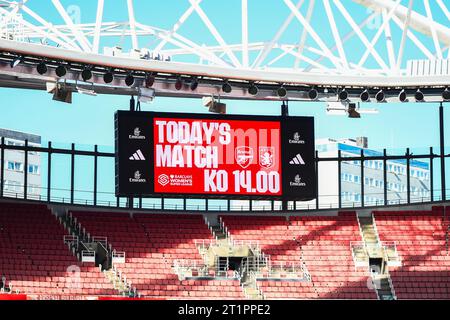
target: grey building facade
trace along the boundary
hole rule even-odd
[[[361,161],[343,161],[341,167],[341,199],[343,206],[360,206],[364,200],[364,206],[379,205],[384,204],[384,165],[382,160],[364,160],[364,179],[361,174]],[[316,141],[316,148],[319,153],[319,157],[337,157],[340,150],[342,157],[359,157],[362,151],[365,156],[382,156],[382,153],[368,148],[367,138],[362,139],[344,139],[340,140],[330,139],[321,139]],[[391,160],[386,161],[387,181],[387,204],[405,203],[407,199],[407,163],[405,159]],[[427,162],[414,160],[410,160],[410,196],[411,202],[430,201],[430,168]],[[326,207],[327,203],[338,204],[338,167],[337,162],[319,164],[319,194],[321,199],[320,203]],[[364,186],[364,198],[361,189],[362,178]]]
[[[25,169],[25,152],[21,150],[14,150],[4,149],[4,159],[2,159],[0,154],[0,161],[4,161],[4,176],[3,180],[4,188],[4,196],[11,197],[24,198],[24,191],[25,171],[27,174],[27,197],[31,199],[37,199],[40,197],[42,184],[41,177],[41,163],[40,154],[36,152],[28,152],[28,164]],[[41,146],[41,137],[38,135],[0,128],[0,138],[4,137],[5,145],[10,146],[24,146],[27,139],[29,146]]]

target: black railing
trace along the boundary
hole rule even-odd
[[[248,202],[248,205],[232,205],[231,200],[239,200],[231,198],[222,200],[182,198],[172,199],[175,203],[170,203],[170,195],[148,199],[139,198],[133,204],[129,199],[116,197],[113,192],[98,190],[99,158],[113,159],[116,154],[109,152],[100,152],[96,144],[93,151],[77,150],[75,144],[71,144],[71,149],[53,148],[51,142],[45,147],[30,146],[27,141],[22,145],[6,145],[3,137],[0,144],[0,153],[1,159],[5,159],[5,150],[18,150],[24,152],[23,184],[11,186],[5,182],[5,160],[1,161],[0,172],[0,198],[13,198],[53,203],[127,208],[132,203],[134,208],[156,210],[182,210],[227,211],[278,211],[284,209],[281,201],[260,199],[264,201],[269,201],[267,205]],[[284,208],[288,210],[310,210],[371,207],[390,205],[400,205],[446,201],[446,191],[441,189],[445,184],[445,175],[441,175],[441,188],[434,188],[434,168],[433,163],[436,158],[440,158],[441,164],[445,164],[445,158],[449,158],[450,154],[435,154],[432,147],[429,154],[413,155],[408,148],[404,155],[388,155],[385,149],[380,155],[370,156],[364,154],[364,150],[357,156],[343,156],[340,150],[337,157],[319,157],[317,151],[315,159],[316,176],[319,178],[319,167],[320,163],[336,162],[338,170],[338,194],[320,194],[318,199],[307,202],[289,202],[284,204]],[[349,161],[355,161],[360,164],[360,201],[345,201],[342,196],[343,191],[341,174],[343,164]],[[28,192],[29,183],[28,170],[29,152],[41,153],[41,159],[47,158],[47,187],[32,186],[40,190],[39,194]],[[428,188],[429,196],[420,196],[411,193],[411,184],[410,169],[413,165],[411,160],[428,160],[429,165]],[[70,187],[65,189],[53,186],[52,168],[54,164],[52,158],[56,155],[70,155]],[[78,175],[75,167],[76,159],[81,156],[92,157],[93,167],[92,182],[94,190],[83,190],[75,188],[75,179]],[[388,161],[404,160],[406,164],[406,193],[388,189]],[[366,170],[365,161],[372,160],[382,161],[383,167],[382,179],[383,185],[379,193],[367,192],[368,187],[365,182]],[[387,198],[394,193],[398,199],[394,200]],[[371,196],[371,199],[378,198],[374,201],[365,199],[365,195]],[[18,187],[21,191],[12,191],[11,187]],[[317,191],[319,190],[321,182],[318,178]],[[337,201],[326,201],[327,198],[333,198]],[[196,201],[196,204],[189,204],[188,201]],[[76,197],[80,194],[86,195],[86,197]],[[113,173],[114,164],[109,169]],[[446,167],[441,165],[441,171]],[[68,194],[68,196],[61,196],[61,194]],[[87,171],[82,173],[88,175]]]

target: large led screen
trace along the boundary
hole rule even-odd
[[[159,195],[246,198],[279,198],[297,200],[307,200],[315,197],[316,188],[314,158],[314,123],[311,117],[283,117],[212,115],[158,113],[150,112],[133,112],[117,111],[116,120],[116,195],[140,197]]]

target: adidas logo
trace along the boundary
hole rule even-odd
[[[298,154],[288,163],[290,164],[301,165],[305,165],[305,163],[303,159],[300,154]]]
[[[146,160],[140,149],[136,151],[133,155],[129,157],[129,160],[136,160],[141,161]]]

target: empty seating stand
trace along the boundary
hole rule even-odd
[[[0,276],[4,276],[8,285],[11,284],[14,292],[18,290],[29,297],[37,299],[78,299],[89,296],[114,295],[118,293],[109,282],[97,268],[91,264],[82,264],[73,256],[63,241],[63,237],[66,233],[64,228],[44,205],[36,205],[0,203]]]
[[[361,241],[361,237],[356,217],[356,213],[340,213],[339,216],[323,217],[310,216],[306,217],[291,217],[291,228],[297,240],[302,247],[304,260],[311,274],[314,286],[317,291],[319,298],[332,299],[377,299],[376,292],[368,286],[369,275],[366,268],[356,269],[353,260],[349,244],[353,241]]]
[[[448,253],[446,235],[448,231],[448,216],[444,216],[443,208],[438,207],[431,211],[382,211],[374,212],[377,227],[381,241],[394,241],[402,261],[402,266],[389,268],[395,292],[398,299],[450,299],[450,257]]]
[[[368,284],[369,277],[367,268],[355,268],[351,253],[350,242],[362,240],[355,213],[341,213],[337,216],[312,216],[282,217],[225,215],[221,218],[234,240],[259,241],[263,253],[271,255],[272,262],[305,263],[311,277],[312,282],[281,279],[258,280],[258,284],[267,299],[377,299],[376,293]],[[143,297],[170,299],[240,299],[244,297],[238,280],[211,279],[179,280],[172,267],[174,260],[188,260],[203,263],[195,244],[196,240],[209,241],[212,237],[200,214],[136,214],[132,216],[125,212],[72,212],[84,228],[93,236],[105,236],[114,249],[126,252],[126,263],[116,265]],[[64,245],[63,238],[66,232],[46,206],[6,202],[0,202],[0,276],[5,277],[7,285],[32,299],[84,299],[102,296],[116,297],[118,292],[93,263],[81,264]],[[399,267],[388,267],[397,299],[450,299],[450,264],[448,230],[450,223],[450,208],[436,207],[429,211],[374,211],[374,221],[381,241],[394,242],[403,264]]]
[[[104,236],[108,238],[108,243],[112,245],[113,249],[126,252],[126,263],[116,265],[143,297],[166,298],[171,299],[176,298],[231,299],[244,298],[238,280],[188,280],[180,281],[171,266],[174,260],[190,260],[202,264],[202,259],[195,244],[195,240],[211,240],[212,236],[201,215],[174,215],[136,214],[130,217],[129,213],[73,212],[73,215],[90,234],[96,236]]]
[[[377,299],[376,292],[368,287],[367,282],[369,278],[367,270],[355,270],[350,248],[350,241],[361,241],[359,230],[355,213],[345,213],[338,216],[326,217],[290,217],[288,222],[285,217],[266,217],[254,216],[250,217],[234,216],[221,216],[233,239],[259,241],[263,253],[270,254],[273,261],[305,262],[312,278],[312,283],[293,281],[259,281],[263,293],[269,298],[285,298],[309,299],[313,298],[332,299]]]

